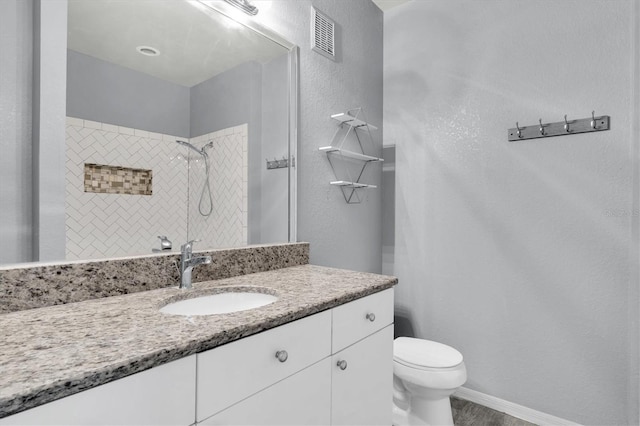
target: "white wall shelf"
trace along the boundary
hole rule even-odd
[[[341,156],[353,159],[358,160],[369,162],[374,161],[381,161],[379,162],[385,161],[381,158],[375,157],[348,150],[333,146],[328,146],[324,147],[320,147],[319,150],[328,153],[332,153],[341,155]]]
[[[334,114],[330,117],[340,123],[329,146],[319,147],[320,151],[326,153],[327,157],[335,176],[337,180],[329,182],[331,185],[340,187],[346,202],[350,204],[363,202],[359,190],[376,188],[378,186],[361,182],[366,166],[370,163],[378,163],[383,162],[382,158],[366,154],[363,147],[363,138],[373,149],[374,145],[371,135],[371,131],[378,128],[370,124],[365,120],[362,108],[355,108],[343,113]]]
[[[336,186],[346,187],[353,188],[370,188],[374,189],[378,187],[375,185],[366,184],[362,183],[345,181],[333,181],[329,184]]]
[[[354,127],[360,127],[367,126],[371,130],[376,130],[378,128],[364,121],[358,119],[352,115],[348,113],[340,113],[338,114],[331,115],[331,118],[349,126]],[[348,112],[354,111],[353,109]],[[361,110],[360,108],[357,110]]]

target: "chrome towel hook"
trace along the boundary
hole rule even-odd
[[[564,118],[564,129],[566,132],[570,132],[570,128],[569,124],[567,120],[567,116],[565,113]]]
[[[519,123],[517,122],[516,121],[517,135],[520,138],[522,138],[522,130],[519,126]]]
[[[592,120],[590,124],[592,129],[596,129],[596,120],[594,115],[595,113],[595,111],[592,111]]]
[[[544,134],[544,127],[542,123],[541,118],[539,120],[539,129],[540,135],[544,136],[545,132]]]

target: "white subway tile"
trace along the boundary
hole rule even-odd
[[[84,120],[78,118],[70,117],[66,117],[66,124],[71,126],[84,127]]]
[[[118,126],[105,123],[103,123],[102,126],[102,130],[105,131],[117,133],[119,133],[119,128]]]
[[[102,123],[94,121],[88,120],[84,120],[84,126],[85,128],[96,129],[102,129]]]
[[[148,131],[148,136],[150,139],[159,141],[163,139],[163,135],[161,133],[149,132]]]
[[[134,129],[132,128],[125,127],[121,126],[119,126],[119,133],[125,135],[134,135],[135,133]]]

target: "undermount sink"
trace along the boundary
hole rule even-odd
[[[277,296],[270,294],[255,292],[250,292],[239,290],[233,291],[234,290],[196,297],[167,304],[159,310],[160,312],[173,315],[193,316],[200,315],[207,315],[222,314],[243,311],[252,309],[267,305],[278,300]]]

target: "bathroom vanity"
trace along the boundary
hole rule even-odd
[[[393,314],[393,288],[396,278],[307,265],[293,267],[194,284],[193,296],[205,295],[223,291],[268,291],[278,297],[277,301],[256,309],[219,315],[197,316],[166,315],[158,310],[169,302],[186,296],[177,289],[169,288],[0,315],[0,327],[7,332],[8,342],[0,360],[3,371],[0,385],[0,424],[180,424],[184,425],[263,424],[391,424]]]

